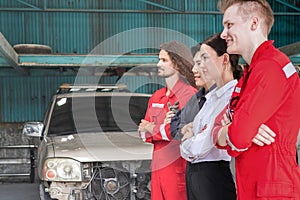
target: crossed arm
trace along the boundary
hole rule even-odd
[[[269,145],[275,141],[276,134],[267,126],[265,124],[261,124],[256,135],[252,140],[252,142],[260,146]],[[217,144],[220,146],[226,146],[226,134],[228,131],[228,127],[231,123],[227,114],[228,113],[224,113],[223,115],[223,119],[221,121],[222,124],[222,128],[219,130],[218,135]]]
[[[256,135],[252,140],[252,142],[260,146],[269,145],[275,141],[276,134],[267,126],[263,124],[259,127],[257,134]],[[225,113],[221,122],[222,123],[222,127],[219,131],[218,134],[217,145],[223,147],[227,145],[226,140],[226,134],[228,130],[228,126],[230,125],[230,122],[228,117]],[[183,141],[194,136],[194,134],[192,130],[193,126],[192,122],[183,127],[182,130],[183,137],[182,140]]]
[[[252,140],[252,142],[260,146],[269,145],[275,141],[276,134],[267,126],[265,124],[261,124],[255,136]],[[228,116],[227,117],[227,113],[223,113],[223,118],[221,121],[222,126],[220,130],[218,131],[217,140],[216,142],[218,146],[224,147],[227,145],[226,138],[226,134],[228,131],[228,127],[231,123]],[[191,123],[185,125],[181,130],[182,134],[183,134],[182,141],[184,141],[194,136],[194,134],[192,130],[193,126],[193,125],[192,121]],[[170,123],[171,121],[172,116],[175,114],[171,111],[169,111],[166,116],[164,123]]]

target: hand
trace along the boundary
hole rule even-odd
[[[275,142],[275,140],[274,138],[276,135],[269,127],[263,124],[259,127],[257,135],[253,138],[252,142],[260,146],[269,145],[274,142]]]
[[[226,135],[228,131],[228,127],[231,123],[230,119],[227,113],[226,112],[222,115],[224,116],[220,116],[221,120],[221,123],[222,126],[217,133],[216,131],[213,137],[214,137],[214,143],[215,141],[217,145],[221,147],[225,147],[227,145],[226,136]],[[220,124],[218,123],[217,123],[218,127]],[[218,121],[220,121],[219,119]]]
[[[181,134],[182,132],[183,136],[181,140],[182,141],[183,141],[189,138],[193,137],[194,133],[193,135],[193,129],[192,131],[193,125],[192,121],[191,123],[190,123],[186,125],[181,129]]]
[[[228,115],[228,113],[224,113],[223,116],[223,120],[222,118],[221,123],[223,127],[226,126],[227,126],[231,123],[230,118]]]
[[[169,111],[172,111],[175,115],[178,111],[179,107],[179,101],[178,100],[174,103],[173,107],[170,102],[167,103]]]
[[[146,120],[142,119],[140,125],[139,123],[138,131],[141,132],[147,132],[152,134],[154,127],[154,123],[152,122],[150,122]]]
[[[186,132],[188,133],[184,134],[181,140],[183,142],[188,139],[193,137],[194,136],[193,132]]]
[[[165,124],[171,123],[171,118],[176,115],[174,113],[173,111],[168,111],[166,115],[166,117],[164,121],[164,125]]]

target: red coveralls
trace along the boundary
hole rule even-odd
[[[187,102],[197,91],[195,88],[185,83],[180,79],[174,86],[170,95],[166,97],[167,88],[163,88],[155,92],[149,100],[148,107],[145,117],[146,121],[154,122],[155,126],[153,131],[152,136],[147,132],[145,142],[149,142],[154,144],[154,149],[152,157],[151,197],[152,200],[186,200],[186,190],[185,177],[186,161],[180,156],[179,141],[172,140],[172,137],[170,131],[170,124],[163,125],[166,114],[169,111],[167,103],[170,102],[173,106],[178,99],[179,103],[179,109],[185,106]]]
[[[236,86],[241,86],[239,99],[233,114],[233,123],[229,126],[227,138],[227,150],[230,155],[236,157],[236,175],[238,200],[300,200],[300,169],[296,162],[296,146],[297,138],[300,128],[300,108],[299,104],[300,100],[300,81],[295,69],[288,57],[273,47],[273,41],[266,41],[257,49],[252,59],[250,66],[246,70],[244,76]],[[273,144],[260,147],[251,141],[257,133],[261,124],[265,124],[273,130],[276,134],[275,141]]]

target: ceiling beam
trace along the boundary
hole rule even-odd
[[[57,68],[61,67],[66,68],[78,68],[82,67],[87,68],[92,67],[123,67],[128,68],[140,66],[141,67],[151,67],[156,66],[158,60],[158,56],[153,54],[127,55],[63,55],[51,54],[47,55],[37,54],[39,55],[31,54],[26,55],[22,53],[19,57],[19,67],[28,69],[32,69],[36,68],[45,69]],[[278,48],[288,55],[294,64],[299,65],[300,63],[300,46],[293,46],[294,44]],[[3,68],[11,67],[4,58],[0,57],[0,68],[5,69]],[[245,63],[242,59],[241,64]]]
[[[161,8],[166,10],[173,11],[178,11],[176,10],[171,8],[157,3],[145,0],[140,0],[138,1],[143,2],[150,5]]]
[[[148,13],[159,14],[180,14],[187,15],[185,14],[192,15],[199,15],[197,14],[206,15],[222,15],[222,13],[218,11],[188,11],[189,10],[184,11],[174,10],[176,11],[162,10],[141,10],[121,9],[75,9],[61,8],[63,9],[57,8],[36,9],[30,8],[6,8],[0,7],[0,11],[7,12],[56,12],[60,12],[67,13],[65,12],[86,13],[119,13],[117,14],[124,13],[133,13],[144,14]],[[274,12],[275,17],[276,16],[299,16],[300,12]]]
[[[28,55],[22,54],[24,55],[19,55],[19,66],[26,67],[34,68],[39,67],[69,67],[73,68],[84,67],[111,67],[115,66],[122,67],[145,66],[156,66],[158,59],[158,55],[152,54],[146,54],[124,55],[73,55],[75,54],[69,55],[55,55],[57,54],[41,55],[42,54],[36,55],[32,54]]]
[[[5,38],[0,31],[0,53],[5,61],[7,62],[7,64],[11,66],[17,70],[27,75],[28,75],[28,70],[23,68],[19,66],[18,61],[18,55]]]
[[[277,2],[284,5],[297,11],[300,12],[300,8],[297,7],[284,1],[280,0],[276,0]]]

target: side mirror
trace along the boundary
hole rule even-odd
[[[23,128],[22,133],[27,136],[34,137],[40,137],[42,136],[42,132],[44,127],[44,124],[40,122],[27,122],[29,123],[25,123]]]

